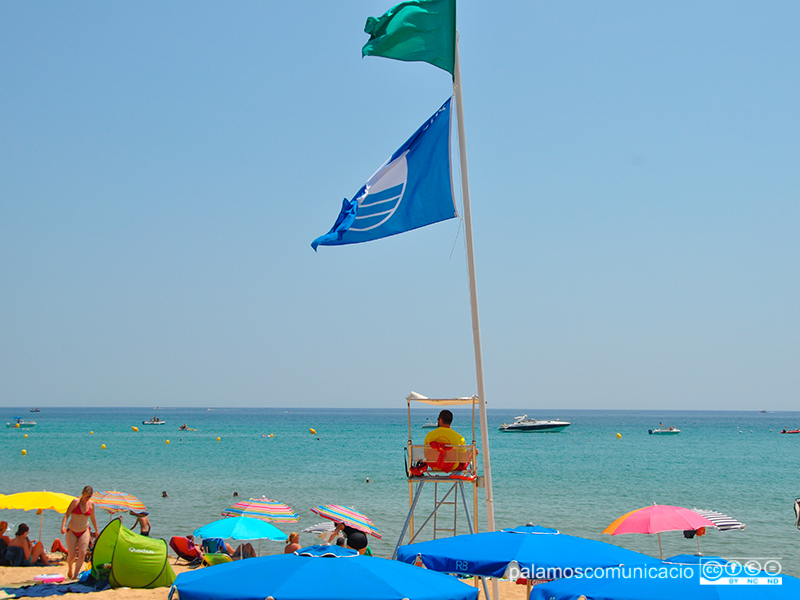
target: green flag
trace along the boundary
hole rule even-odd
[[[456,0],[407,0],[395,6],[379,18],[368,17],[364,31],[370,35],[370,40],[362,47],[362,56],[372,55],[405,61],[420,61],[427,62],[454,74],[456,22]]]

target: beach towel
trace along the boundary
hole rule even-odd
[[[44,597],[69,593],[86,593],[106,590],[111,588],[107,580],[99,582],[92,580],[90,582],[82,583],[77,582],[66,584],[43,584],[24,586],[17,588],[2,588],[3,591],[10,595],[18,597]]]

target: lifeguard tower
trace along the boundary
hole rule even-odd
[[[478,489],[482,484],[482,478],[478,476],[476,461],[478,452],[475,441],[477,396],[446,399],[434,399],[412,392],[407,397],[409,430],[407,446],[407,474],[409,489],[409,511],[394,552],[392,558],[396,558],[398,549],[403,543],[408,533],[408,543],[413,543],[431,521],[433,538],[458,535],[459,504],[462,509],[469,533],[475,533],[478,525]],[[412,431],[418,439],[429,431],[412,422],[412,401],[434,406],[440,409],[456,405],[472,405],[471,443],[463,445],[455,445],[441,441],[426,445],[412,442]],[[415,511],[418,507],[425,484],[433,484],[433,508],[419,527],[415,529]],[[471,512],[467,491],[471,487]],[[464,428],[456,427],[466,440]],[[449,516],[452,508],[452,520]]]

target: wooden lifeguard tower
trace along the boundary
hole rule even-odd
[[[478,489],[482,483],[477,471],[476,420],[476,408],[479,402],[477,396],[446,399],[434,399],[412,392],[406,397],[408,408],[407,476],[409,489],[409,511],[394,552],[392,558],[396,558],[398,549],[408,534],[408,544],[413,543],[431,521],[433,538],[457,535],[459,506],[461,505],[469,533],[474,533],[478,526]],[[411,414],[412,401],[443,408],[458,405],[472,405],[472,442],[464,445],[454,445],[442,443],[424,444],[414,444],[412,437],[413,424]],[[425,484],[433,484],[433,509],[415,531],[415,511],[418,507]],[[452,507],[452,519],[442,513]],[[467,488],[471,488],[471,512],[467,492]]]

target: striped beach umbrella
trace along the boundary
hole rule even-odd
[[[94,493],[92,499],[96,507],[106,510],[111,514],[119,512],[126,512],[130,511],[137,512],[145,511],[146,507],[139,499],[132,495],[124,492],[116,491],[101,491]]]
[[[299,521],[300,517],[289,505],[278,501],[263,497],[259,499],[250,499],[246,501],[240,501],[222,512],[222,516],[231,517],[245,516],[262,520],[267,521],[290,523]]]
[[[344,523],[345,525],[361,531],[370,535],[378,539],[382,539],[382,536],[372,521],[362,513],[347,506],[335,505],[331,504],[314,507],[310,509],[313,513],[332,521]]]
[[[693,508],[692,510],[712,522],[718,530],[722,531],[735,530],[740,530],[745,528],[745,524],[725,514],[716,511]]]

